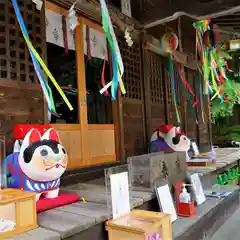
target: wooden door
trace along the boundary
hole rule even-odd
[[[110,63],[108,55],[107,41],[105,40],[106,47],[99,53],[103,56],[100,58],[94,54],[93,48],[99,44],[101,45],[101,41],[97,38],[106,38],[101,25],[94,23],[94,22],[83,17],[79,18],[78,34],[85,41],[80,41],[79,48],[78,61],[84,68],[81,69],[80,75],[83,97],[85,97],[84,104],[84,119],[81,118],[83,127],[86,132],[87,137],[84,139],[86,152],[87,155],[85,164],[90,165],[102,163],[116,160],[115,145],[115,140],[117,136],[115,136],[116,131],[115,127],[116,123],[116,101],[112,103],[110,94],[106,96],[99,93],[102,86],[101,82],[103,67],[104,63],[106,65]],[[90,51],[91,57],[85,54]],[[96,74],[92,75],[93,70]],[[109,78],[112,73],[109,72]],[[104,111],[104,116],[101,116]],[[111,70],[109,64],[109,71]],[[102,102],[101,106],[98,105]]]
[[[81,39],[79,36],[79,29],[77,29],[75,36],[75,55],[74,59],[76,66],[76,73],[75,71],[78,92],[77,95],[77,106],[72,110],[77,112],[77,121],[70,123],[51,123],[57,131],[58,130],[62,141],[69,155],[69,159],[68,168],[76,168],[84,165],[84,158],[86,158],[84,150],[84,146],[85,141],[83,141],[86,133],[84,126],[84,120],[85,108],[83,102],[83,89],[82,82],[79,80],[81,76],[81,63],[78,57],[79,46],[81,45]],[[48,42],[48,24],[51,24],[52,20],[54,26],[54,16],[57,22],[61,21],[63,16],[67,16],[68,12],[67,10],[56,5],[50,2],[46,1],[45,5],[46,27],[46,38]],[[47,58],[48,64],[50,71],[53,71],[51,65],[56,66],[57,70],[62,65],[57,62],[57,51],[51,51],[47,41],[46,45],[47,51]],[[57,36],[64,33],[61,32],[61,25],[53,27],[52,33],[56,38],[56,44],[53,43],[54,47],[58,44],[57,40]],[[59,82],[59,76],[54,75],[60,86],[62,87]],[[56,58],[50,60],[50,55],[56,55]],[[64,55],[60,57],[62,58],[68,57]],[[64,49],[62,45],[60,49]],[[56,99],[55,102],[56,105]]]
[[[101,26],[86,19],[79,16],[79,23],[74,34],[75,46],[75,68],[77,91],[75,111],[78,119],[74,122],[60,124],[55,122],[53,125],[59,132],[63,144],[67,150],[69,157],[69,161],[68,168],[75,168],[103,163],[116,160],[115,147],[115,129],[114,124],[89,124],[88,119],[88,110],[87,99],[86,80],[84,43],[84,26],[87,25],[92,29],[102,32]],[[50,11],[67,17],[68,11],[49,2],[46,2],[46,17]]]

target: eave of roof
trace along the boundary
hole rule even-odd
[[[143,14],[141,21],[145,28],[150,28],[166,22],[173,21],[179,17],[184,15],[197,20],[210,19],[228,15],[233,14],[240,11],[240,4],[239,0],[213,0],[208,2],[201,0],[187,0],[183,1],[177,0],[172,0],[170,1],[162,1],[162,4],[157,4],[159,5],[152,8]]]

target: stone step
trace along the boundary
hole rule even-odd
[[[240,238],[240,208],[238,208],[236,212],[229,218],[215,234],[210,238],[208,239],[215,240],[236,240]]]
[[[111,218],[111,213],[106,204],[88,201],[87,203],[78,202],[70,205],[51,210],[38,214],[38,221],[40,228],[15,237],[13,239],[27,239],[55,240],[66,239],[70,240],[81,239],[108,240],[106,231],[104,229],[104,221]],[[173,240],[201,240],[213,235],[220,226],[225,222],[228,217],[232,215],[239,206],[239,189],[237,186],[215,186],[212,190],[216,191],[216,189],[223,191],[233,191],[232,195],[223,199],[212,198],[208,198],[206,202],[196,208],[196,214],[194,217],[186,218],[179,217],[177,221],[173,223]],[[144,192],[141,196],[141,192],[135,192],[134,194],[138,200],[136,203],[138,208],[155,211],[159,211],[156,207],[157,203],[156,197],[152,200],[148,201],[152,197],[149,192]],[[75,192],[81,192],[81,189],[89,189],[96,201],[102,190],[101,184],[97,190],[97,185],[85,184],[71,186],[73,187]],[[151,201],[155,203],[155,207],[150,203]]]
[[[40,228],[38,228],[34,230],[29,231],[22,234],[17,235],[11,238],[8,238],[8,240],[61,240],[60,234],[56,232],[52,231],[39,227]]]
[[[231,185],[215,185],[212,189],[212,191],[217,191],[217,190],[225,192],[233,192],[231,195],[225,198],[207,198],[206,202],[196,208],[196,215],[192,217],[186,218],[180,218],[175,222],[173,224],[173,240],[200,240],[207,239],[213,235],[223,224],[239,207],[239,187]]]

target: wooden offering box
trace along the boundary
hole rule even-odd
[[[0,191],[0,240],[9,238],[17,234],[37,228],[36,207],[36,193],[27,192],[17,189],[5,189]]]
[[[127,214],[117,218],[113,220],[106,221],[106,229],[108,232],[109,240],[148,240],[149,235],[159,234],[161,236],[161,240],[172,240],[172,229],[170,215],[165,214],[161,213],[148,211],[138,210],[134,210]]]

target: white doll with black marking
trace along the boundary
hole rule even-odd
[[[60,141],[60,139],[56,131],[53,128],[49,129],[41,136],[38,130],[34,129],[30,130],[26,135],[20,146],[19,144],[14,147],[15,152],[7,157],[5,164],[8,174],[8,187],[14,188],[18,188],[37,193],[37,201],[42,194],[47,198],[55,198],[59,195],[60,178],[67,168],[68,157],[66,152]]]

